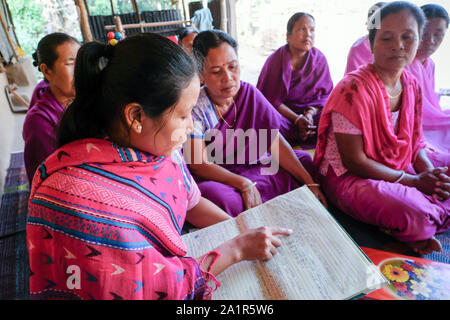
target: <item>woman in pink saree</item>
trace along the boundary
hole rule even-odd
[[[318,144],[313,162],[319,167],[321,183],[329,200],[350,216],[367,223],[378,226],[400,241],[406,243],[420,255],[441,249],[440,243],[433,236],[450,228],[450,183],[449,172],[450,158],[448,154],[426,153],[422,130],[422,98],[421,89],[417,81],[405,68],[415,56],[425,18],[418,7],[408,2],[399,1],[388,4],[379,10],[380,28],[370,30],[369,37],[374,55],[374,62],[346,75],[333,90],[324,108],[318,131]]]
[[[219,286],[215,276],[233,264],[243,260],[269,260],[281,244],[278,236],[291,234],[289,230],[272,227],[264,227],[247,231],[200,257],[186,257],[187,249],[181,239],[181,233],[185,220],[199,228],[229,219],[228,215],[201,195],[187,168],[180,150],[193,126],[191,111],[198,98],[200,83],[195,65],[190,57],[182,48],[164,37],[149,33],[128,37],[114,47],[95,42],[83,44],[77,56],[75,71],[76,98],[63,115],[58,135],[59,148],[38,168],[32,183],[27,224],[27,240],[30,268],[30,299],[201,299],[210,298],[213,289],[207,282],[212,281]]]
[[[442,6],[434,4],[428,4],[421,7],[427,19],[423,35],[422,40],[417,51],[416,58],[407,68],[417,79],[422,89],[423,99],[423,114],[422,121],[424,136],[429,148],[448,153],[450,152],[450,110],[443,110],[440,104],[440,96],[436,93],[435,82],[435,65],[431,57],[432,54],[438,50],[445,36],[449,23],[449,17],[447,12]]]
[[[355,41],[349,51],[347,58],[347,63],[345,73],[346,74],[355,70],[362,66],[373,62],[373,55],[371,50],[369,41],[368,34],[366,34]],[[369,9],[368,14],[366,25],[368,30],[370,30],[370,25],[371,21],[370,18],[373,13],[379,8],[386,4],[386,2],[378,2]]]

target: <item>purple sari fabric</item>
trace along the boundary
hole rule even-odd
[[[284,45],[269,56],[262,69],[258,80],[257,87],[276,109],[283,103],[299,115],[307,106],[323,106],[325,103],[333,87],[328,65],[326,58],[320,50],[314,47],[307,53],[306,61],[301,69],[297,71],[293,71],[291,66],[289,49],[288,45]]]
[[[49,83],[44,80],[43,80],[39,82],[34,89],[32,95],[30,102],[30,108],[36,104],[36,103],[40,98],[41,93],[42,89],[49,86]]]
[[[209,137],[207,132],[205,140],[208,149],[216,151],[211,153],[214,157],[215,162],[233,173],[243,176],[257,183],[256,187],[260,193],[263,202],[299,187],[302,185],[284,169],[280,168],[272,174],[262,174],[264,168],[269,169],[271,157],[267,152],[278,131],[270,131],[274,129],[279,129],[282,121],[282,116],[276,111],[262,94],[254,87],[248,83],[241,81],[241,87],[235,99],[237,114],[234,130],[235,134],[231,135],[229,124],[234,122],[235,112],[232,106],[223,117],[225,121],[219,118],[219,123],[208,133],[214,133],[214,138]],[[214,181],[206,181],[194,175],[203,196],[216,204],[233,217],[244,211],[243,199],[239,191],[230,186]],[[312,173],[314,169],[311,158],[306,151],[294,151],[306,170]],[[238,146],[237,140],[239,128],[249,137],[244,146]],[[223,137],[223,139],[216,138]]]
[[[308,51],[305,63],[301,69],[297,70],[292,70],[289,48],[287,43],[270,55],[266,61],[262,69],[258,80],[257,87],[276,109],[282,104],[284,104],[297,114],[303,114],[306,108],[311,106],[322,107],[325,103],[330,93],[333,88],[333,84],[326,58],[320,50],[314,47]],[[308,149],[315,147],[316,137],[311,138],[304,142],[298,141],[298,134],[297,130],[288,119],[281,122],[280,133],[292,144],[300,144],[303,148]],[[314,119],[314,124],[317,125],[320,117],[320,110]]]
[[[52,153],[57,149],[56,142],[56,128],[64,111],[64,107],[53,95],[50,90],[49,86],[41,82],[36,88],[31,99],[34,103],[27,112],[22,133],[25,144],[24,151],[24,160],[28,178],[31,183],[34,174],[38,166]]]
[[[427,58],[423,64],[416,58],[407,68],[417,79],[422,89],[423,100],[422,111],[422,120],[424,137],[430,146],[438,151],[450,153],[450,110],[442,110],[439,101],[439,96],[435,91],[435,64],[431,58]]]

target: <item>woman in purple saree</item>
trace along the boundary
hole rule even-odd
[[[56,129],[68,102],[72,100],[75,94],[73,86],[73,72],[76,55],[80,45],[76,39],[64,33],[53,33],[46,36],[39,41],[37,52],[32,56],[35,60],[34,65],[37,66],[44,76],[44,80],[39,83],[34,90],[30,104],[30,108],[27,113],[24,123],[22,136],[25,142],[24,153],[24,158],[27,174],[30,184],[37,167],[57,148],[56,143]]]
[[[300,12],[293,15],[289,20],[287,26],[287,44],[281,47],[268,57],[262,69],[258,80],[257,87],[276,109],[290,121],[284,122],[280,132],[292,143],[299,143],[304,149],[310,149],[315,147],[316,136],[315,129],[318,123],[321,111],[333,87],[327,60],[324,54],[314,46],[315,32],[315,25],[314,18],[306,13]]]
[[[278,132],[283,120],[281,116],[258,90],[251,85],[240,80],[239,66],[236,53],[236,41],[222,31],[202,31],[194,41],[194,52],[201,66],[201,76],[206,86],[201,89],[199,98],[193,110],[194,129],[184,150],[185,157],[191,171],[198,184],[203,196],[216,204],[233,217],[245,210],[258,205],[274,197],[306,184],[325,205],[325,200],[318,186],[312,178],[313,168],[309,154],[303,151],[294,151]]]

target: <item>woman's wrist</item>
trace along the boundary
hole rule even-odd
[[[402,173],[401,179],[398,179],[396,180],[400,180],[396,182],[409,187],[416,187],[417,176],[410,174],[406,173]]]
[[[240,177],[239,181],[237,181],[233,187],[241,192],[243,192],[247,190],[253,186],[257,184],[253,182],[253,181],[247,178],[241,177]]]

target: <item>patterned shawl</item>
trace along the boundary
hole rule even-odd
[[[30,195],[27,228],[27,241],[31,268],[30,285],[31,298],[38,299],[195,299],[204,297],[205,283],[202,273],[194,259],[185,256],[186,248],[180,237],[188,206],[188,195],[191,187],[196,187],[179,152],[167,158],[159,157],[134,149],[121,147],[106,139],[84,139],[67,144],[56,151],[39,168],[34,177]]]

